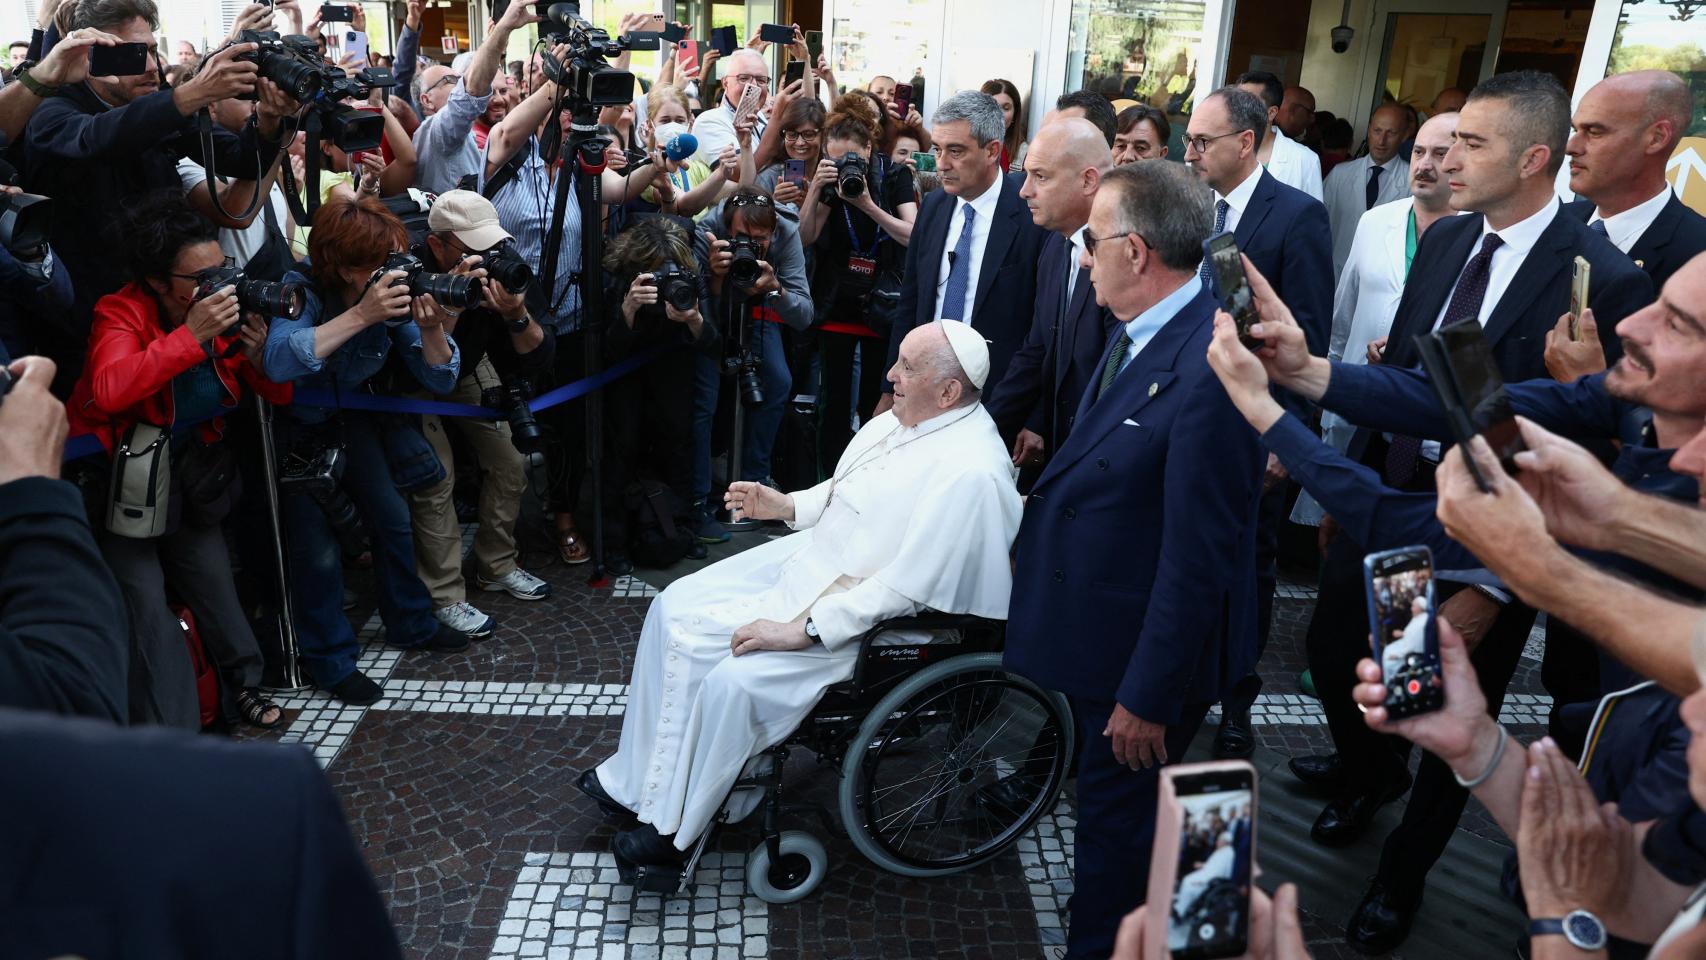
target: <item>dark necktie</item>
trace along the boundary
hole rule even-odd
[[[1121,325],[1101,377],[1096,396],[1098,400],[1112,384],[1125,364],[1132,341],[1128,335],[1125,326]]]
[[[1466,263],[1438,327],[1443,328],[1466,322],[1477,322],[1487,289],[1492,255],[1504,242],[1496,233],[1489,233],[1484,238],[1481,249]],[[1388,448],[1385,466],[1385,479],[1388,485],[1403,489],[1415,476],[1419,465],[1421,440],[1414,437],[1394,435]]]
[[[1211,237],[1219,235],[1225,230],[1229,209],[1229,203],[1224,199],[1216,201],[1215,210],[1215,218]],[[1209,259],[1205,256],[1199,269],[1199,276],[1205,285],[1212,285],[1213,269]]]
[[[1379,194],[1379,180],[1383,170],[1379,165],[1371,165],[1367,182],[1365,188],[1365,209],[1371,209],[1376,205]]]
[[[943,299],[941,318],[961,320],[969,323],[970,317],[965,317],[975,213],[975,208],[968,203],[964,207],[963,226],[954,248],[947,285]]]
[[[1589,228],[1601,236],[1609,240],[1608,230],[1603,219],[1597,220],[1589,224]]]

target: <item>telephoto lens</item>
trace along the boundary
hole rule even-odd
[[[672,261],[666,261],[655,273],[655,282],[662,300],[679,311],[686,312],[693,310],[698,306],[700,295],[699,282],[696,276],[684,270]]]
[[[865,159],[858,154],[850,152],[843,155],[841,159],[835,162],[837,169],[837,190],[845,198],[854,198],[862,195],[866,191],[868,168]]]
[[[442,306],[460,309],[476,308],[482,301],[482,289],[478,282],[466,276],[438,273],[430,273],[423,270],[412,277],[410,283],[411,296],[431,296]]]
[[[533,278],[532,268],[523,260],[510,243],[504,243],[480,254],[481,266],[485,268],[489,277],[513,294],[523,291]]]
[[[737,383],[742,403],[749,408],[757,408],[764,404],[765,396],[756,360],[749,359],[741,364],[737,371]]]
[[[734,258],[729,268],[729,279],[738,289],[749,289],[758,283],[762,273],[759,263],[757,242],[747,237],[735,237],[730,241],[732,254]]]
[[[244,279],[237,284],[238,299],[243,310],[258,313],[266,317],[299,318],[305,305],[304,285],[299,283],[267,282]]]

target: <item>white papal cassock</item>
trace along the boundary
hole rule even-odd
[[[791,734],[829,687],[852,676],[858,649],[854,640],[879,621],[929,609],[1005,620],[1011,583],[1008,555],[1022,514],[1011,462],[993,422],[980,403],[946,412],[913,428],[902,427],[891,412],[875,417],[855,435],[829,481],[793,495],[796,533],[716,563],[671,585],[651,604],[639,642],[617,754],[596,769],[604,790],[684,851],[707,828],[748,760]],[[809,612],[823,642],[801,651],[759,651],[734,658],[730,646],[735,629],[756,620],[792,621]],[[735,816],[748,812],[758,797],[743,797]]]

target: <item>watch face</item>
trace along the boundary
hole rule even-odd
[[[1574,911],[1563,919],[1566,937],[1572,944],[1583,949],[1596,950],[1604,946],[1606,939],[1604,927],[1596,917],[1584,911]]]

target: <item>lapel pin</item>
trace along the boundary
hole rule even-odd
[[[1152,382],[1149,387],[1148,392],[1149,396],[1154,397],[1158,392],[1158,383]]]

